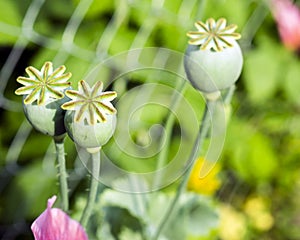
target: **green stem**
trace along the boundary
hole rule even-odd
[[[156,169],[159,171],[162,167],[166,165],[169,147],[171,140],[171,135],[175,121],[175,116],[172,112],[177,108],[179,104],[181,99],[178,95],[179,94],[183,94],[186,86],[187,81],[183,81],[180,86],[179,89],[179,93],[178,92],[172,99],[172,103],[170,107],[171,111],[168,113],[166,122],[165,127],[165,133],[166,137],[161,140],[160,146],[164,145],[158,156],[157,164]],[[154,184],[155,188],[159,187],[162,177],[163,177],[161,173],[159,172],[156,176],[154,180]]]
[[[231,101],[236,88],[235,84],[234,86],[233,84],[228,90],[225,97],[224,98],[224,104],[230,104]]]
[[[256,8],[252,13],[252,15],[248,18],[247,22],[244,26],[241,34],[243,37],[241,43],[241,44],[244,49],[247,48],[249,49],[254,37],[255,37],[258,30],[259,30],[265,19],[268,16],[269,12],[268,3],[265,1],[259,1]]]
[[[212,114],[213,106],[215,103],[211,101],[208,101],[201,121],[198,134],[196,139],[194,143],[192,151],[188,161],[190,164],[184,176],[183,177],[182,181],[178,187],[176,194],[167,210],[167,211],[163,217],[155,234],[153,240],[157,240],[162,231],[169,219],[180,197],[184,191],[186,187],[189,177],[195,161],[198,155],[199,149],[201,149],[204,141],[207,135],[210,128],[210,117]]]
[[[88,198],[87,202],[80,221],[83,227],[86,227],[87,224],[93,209],[96,199],[99,182],[100,166],[100,148],[99,151],[89,153],[91,154],[92,162],[92,167],[90,187]]]
[[[67,176],[66,167],[65,152],[64,147],[64,143],[65,135],[61,136],[55,136],[53,137],[55,145],[57,158],[58,164],[59,177],[60,187],[60,192],[62,200],[62,210],[66,212],[67,212],[69,208],[68,189]]]

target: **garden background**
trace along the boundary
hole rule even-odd
[[[213,201],[219,215],[219,221],[213,230],[196,239],[222,239],[226,240],[251,239],[300,239],[300,107],[300,60],[296,52],[287,49],[279,38],[276,21],[270,11],[269,2],[257,0],[94,0],[0,0],[0,69],[0,204],[0,239],[33,239],[30,229],[30,224],[45,208],[47,199],[57,192],[58,186],[53,143],[50,138],[33,130],[25,119],[22,109],[21,98],[13,93],[18,86],[16,78],[24,75],[24,69],[30,65],[39,69],[45,61],[52,61],[56,67],[63,63],[73,75],[72,80],[74,86],[102,60],[127,50],[149,47],[161,47],[184,53],[188,39],[185,32],[194,29],[194,22],[212,17],[216,19],[224,16],[229,23],[237,24],[242,37],[239,41],[244,54],[244,67],[233,97],[224,148],[218,163],[220,167],[218,178],[221,184],[215,192],[208,191],[205,195]],[[66,148],[68,162],[71,202],[74,210],[72,214],[76,219],[76,211],[85,197],[87,185],[87,171],[76,154],[76,150],[68,138]],[[142,145],[149,126],[164,119],[166,112],[155,108],[150,108],[143,111],[144,124],[136,128],[133,134],[136,141]],[[155,165],[155,160],[150,160],[145,166],[137,159],[130,159],[123,155],[115,163],[130,171],[150,171]],[[122,83],[113,87],[125,93],[135,86],[141,85],[148,79],[133,75],[126,84]],[[196,107],[200,104],[203,108],[203,100],[192,87],[188,87],[186,97],[197,112],[201,112]],[[176,137],[169,150],[176,151]],[[161,81],[166,81],[172,86],[171,80],[166,76]],[[173,191],[171,186],[160,191]]]

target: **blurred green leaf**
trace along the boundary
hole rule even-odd
[[[113,235],[115,239],[118,239],[118,237],[124,230],[124,229],[128,228],[135,232],[139,232],[143,229],[141,223],[138,218],[135,217],[130,214],[127,209],[118,207],[109,206],[104,208],[104,219],[109,223],[110,227],[110,231],[112,235]]]
[[[5,23],[8,24],[16,26],[20,26],[22,22],[22,16],[19,14],[17,2],[15,1],[6,1],[2,0],[1,2],[0,0],[0,6],[2,10],[6,9],[4,10],[6,11],[2,11],[0,17],[0,21]]]
[[[164,47],[168,47],[168,48],[180,51],[184,51],[186,49],[182,49],[182,46],[186,45],[187,47],[187,38],[185,32],[185,31],[181,26],[168,24],[158,24],[159,28],[157,30],[157,37],[155,38],[159,39],[159,43]],[[176,39],[176,41],[173,40]]]
[[[103,224],[101,224],[101,227],[98,227],[97,236],[98,238],[97,239],[114,240],[116,239],[112,236],[112,234],[111,233],[109,224],[107,222],[103,222]]]
[[[165,1],[164,2],[164,9],[168,10],[172,12],[177,13],[182,3],[182,1],[180,0],[167,0]]]
[[[52,0],[50,1],[44,1],[46,2],[42,5],[42,9],[41,9],[43,14],[40,14],[39,17],[40,17],[38,20],[39,22],[40,18],[45,18],[49,20],[54,19],[56,20],[56,24],[63,20],[68,21],[73,13],[75,9],[75,4],[72,4],[72,1],[68,0]]]
[[[300,62],[299,60],[295,58],[294,61],[291,61],[286,64],[285,65],[285,75],[281,81],[286,97],[293,103],[300,104]]]
[[[50,49],[46,48],[42,48],[41,50],[36,53],[31,61],[30,65],[31,65],[38,69],[42,69],[41,68],[46,61],[52,61],[57,53],[57,51],[55,50]],[[55,66],[53,67],[57,67],[59,66]]]
[[[219,221],[218,213],[216,213],[214,204],[209,199],[193,193],[185,194],[183,196],[172,214],[163,234],[168,239],[178,240],[185,239],[187,235],[201,237],[209,235],[211,231],[217,228]],[[105,190],[100,199],[101,205],[103,207],[117,207],[126,209],[133,216],[139,219],[140,222],[146,225],[149,231],[156,229],[161,221],[164,214],[174,196],[173,194],[161,193],[154,193],[149,195],[139,194],[133,194],[123,193],[108,189]]]
[[[123,230],[120,235],[120,240],[143,240],[143,236],[142,238],[141,234],[134,232],[131,230],[127,228],[123,229]]]
[[[117,207],[127,209],[131,215],[137,217],[141,219],[143,219],[143,212],[140,212],[136,204],[135,199],[140,198],[139,194],[132,194],[119,192],[107,189],[103,192],[101,196],[100,201],[102,207]]]
[[[16,27],[20,27],[22,22],[22,17],[19,12],[17,7],[17,2],[13,1],[6,1],[2,0],[1,2],[0,0],[0,9],[2,9],[0,16],[0,23],[3,22],[6,24],[8,24]],[[13,31],[15,35],[13,35],[9,34],[10,30],[5,27],[7,26],[3,25],[0,25],[0,44],[7,45],[13,44],[17,39],[17,29],[14,29]]]
[[[145,15],[146,17],[149,13],[149,9],[151,9],[151,0],[141,0],[137,1],[134,1],[130,12],[130,21],[132,25],[132,29],[133,28],[137,30],[143,23],[145,19]]]
[[[65,67],[66,66],[68,71],[72,73],[72,77],[70,80],[72,83],[72,87],[75,89],[79,88],[78,87],[78,82],[85,77],[88,72],[87,72],[90,68],[90,62],[86,61],[76,57],[71,57],[73,56],[69,57],[65,63]],[[100,78],[99,80],[101,80]]]
[[[278,166],[278,162],[277,157],[272,146],[270,139],[262,133],[258,131],[251,125],[242,121],[233,118],[230,124],[228,132],[231,132],[227,136],[226,147],[229,161],[231,165],[238,173],[242,178],[246,180],[251,184],[256,184],[262,181],[270,181],[275,176]]]
[[[23,168],[13,180],[13,181],[9,187],[8,192],[6,196],[7,203],[6,204],[7,208],[5,210],[4,214],[8,221],[15,220],[20,220],[26,218],[33,219],[37,217],[46,209],[47,203],[48,198],[57,193],[58,189],[56,184],[57,182],[56,177],[56,173],[55,169],[51,169],[43,170],[43,164],[42,159]]]
[[[133,42],[135,38],[136,34],[136,32],[129,28],[126,28],[123,26],[119,28],[109,47],[109,51],[111,55],[117,54],[124,51],[128,50]]]
[[[206,5],[205,17],[208,18],[212,17],[216,19],[223,17],[227,19],[229,24],[237,24],[238,28],[238,31],[242,31],[241,30],[243,26],[247,21],[253,9],[252,5],[254,1],[248,0],[241,1],[229,0],[224,1],[222,0],[210,0]],[[204,21],[207,19],[198,19]]]
[[[92,18],[98,18],[102,15],[113,12],[114,6],[114,1],[108,0],[94,0],[88,10],[85,16],[85,18],[89,19]],[[81,0],[72,0],[77,6]]]
[[[257,104],[261,104],[266,101],[271,99],[279,88],[280,75],[282,63],[286,54],[287,56],[287,51],[285,50],[279,45],[275,43],[268,38],[266,37],[260,39],[261,46],[259,44],[258,48],[250,52],[245,56],[244,73],[244,79],[247,91],[248,91],[249,97],[252,102]],[[279,54],[281,57],[277,58]]]
[[[188,234],[194,236],[201,237],[210,235],[210,233],[212,230],[217,228],[219,224],[219,217],[217,213],[214,208],[216,207],[210,202],[206,199],[199,196],[194,196],[188,203],[187,207],[188,209]]]
[[[219,224],[219,219],[218,215],[216,211],[216,207],[210,199],[194,193],[185,193],[181,198],[177,206],[172,214],[170,219],[168,223],[165,228],[164,234],[167,239],[179,240],[188,238],[186,236],[193,236],[198,238],[205,237],[210,235],[212,231],[216,230]],[[153,223],[158,223],[163,213],[167,207],[166,203],[170,203],[174,196],[173,195],[159,194],[160,197],[158,199],[157,195],[153,195],[153,199],[151,201],[152,206],[151,211],[155,211],[157,218],[152,219]]]
[[[92,53],[94,52],[101,37],[104,31],[107,26],[105,23],[101,22],[84,22],[80,27],[76,33],[75,39],[74,40],[74,44],[75,44],[83,49],[92,51]]]

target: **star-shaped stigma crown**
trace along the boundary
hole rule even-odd
[[[85,119],[87,120],[88,124],[93,125],[98,122],[106,122],[106,115],[114,114],[118,111],[114,107],[110,101],[116,98],[117,94],[115,91],[109,91],[103,92],[103,84],[101,81],[97,81],[92,88],[88,84],[88,83],[81,79],[78,84],[78,91],[74,90],[67,90],[66,93],[67,96],[73,100],[65,103],[61,106],[64,110],[75,110],[75,114],[74,118],[75,122],[79,122]]]
[[[188,37],[190,37],[189,44],[194,45],[199,45],[201,50],[212,49],[216,51],[221,51],[226,48],[233,46],[233,42],[242,36],[238,33],[233,32],[237,29],[237,25],[233,24],[226,26],[226,18],[221,18],[216,21],[210,17],[205,23],[201,21],[198,21],[194,24],[198,31],[189,31],[187,34]]]
[[[64,97],[64,90],[69,87],[71,83],[67,81],[71,78],[72,74],[70,73],[64,73],[66,69],[65,66],[61,66],[53,71],[53,66],[51,62],[45,62],[40,71],[35,68],[31,66],[27,67],[25,70],[29,77],[25,77],[21,76],[17,78],[17,82],[18,82],[25,86],[18,88],[15,92],[15,94],[20,95],[27,95],[24,100],[24,104],[30,104],[37,100],[37,105],[44,105],[49,98],[56,99],[60,99]]]

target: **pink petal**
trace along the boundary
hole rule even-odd
[[[278,29],[280,37],[282,41],[286,47],[292,50],[296,50],[300,49],[300,27],[299,29],[300,21],[300,11],[298,7],[299,6],[294,5],[290,0],[272,0],[272,2],[271,9],[274,16],[278,25]]]
[[[53,205],[56,199],[56,196],[51,197],[53,198],[48,199],[47,208],[33,223],[31,227],[35,240],[88,240],[87,234],[85,232],[82,226],[76,221],[71,219],[66,213],[61,210],[57,208],[52,208]]]

